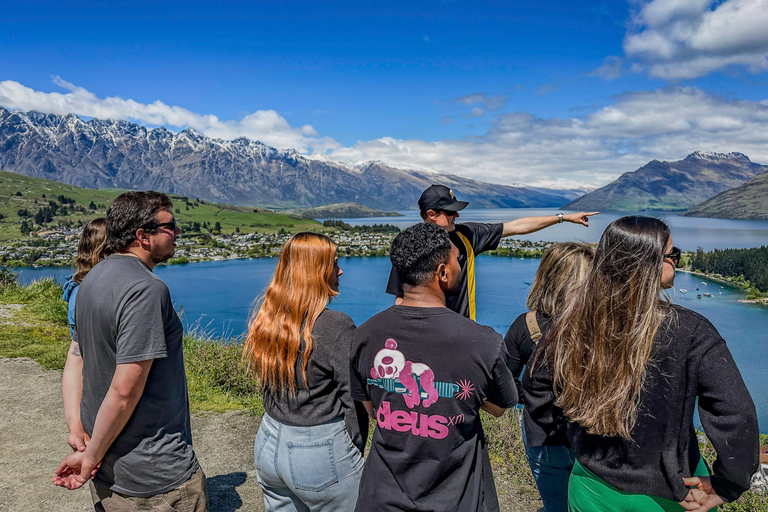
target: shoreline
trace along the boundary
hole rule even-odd
[[[730,278],[724,277],[718,274],[717,275],[713,275],[697,271],[686,269],[676,269],[676,271],[684,272],[705,278],[709,280],[743,291],[746,295],[748,288],[736,282]],[[768,307],[768,296],[752,299],[742,298],[737,300],[737,302],[745,304],[755,304]]]

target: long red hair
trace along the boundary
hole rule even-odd
[[[257,304],[255,315],[250,324],[243,351],[243,357],[254,370],[262,386],[276,392],[295,396],[298,382],[296,369],[298,357],[302,355],[302,382],[306,387],[306,368],[313,345],[312,332],[316,320],[331,299],[339,294],[328,284],[335,265],[336,253],[336,244],[325,235],[303,232],[293,236],[282,248],[273,277],[264,295]]]

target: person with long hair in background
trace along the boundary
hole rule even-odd
[[[671,304],[662,289],[672,288],[681,250],[674,247],[668,226],[658,219],[630,215],[612,222],[603,234],[596,251],[594,263],[583,286],[570,295],[550,329],[522,382],[527,395],[548,394],[553,388],[557,397],[556,404],[570,421],[567,434],[577,457],[569,483],[569,510],[574,512],[631,511],[707,511],[725,502],[736,500],[749,486],[751,477],[758,466],[758,427],[754,404],[723,338],[706,318],[681,306]],[[697,398],[701,423],[718,456],[710,471],[701,455],[693,420]],[[540,411],[530,410],[533,419],[541,419]]]
[[[367,432],[367,419],[364,412],[361,424],[349,392],[350,348],[355,326],[347,314],[327,309],[328,303],[339,294],[339,278],[343,272],[339,267],[335,243],[327,236],[311,233],[297,233],[283,246],[273,276],[250,324],[242,355],[253,369],[263,389],[264,415],[255,440],[254,451],[258,481],[263,491],[266,511],[310,510],[347,511],[355,507],[363,464],[362,453]]]
[[[77,291],[84,278],[91,269],[111,253],[106,238],[106,218],[95,218],[87,223],[84,227],[78,245],[78,250],[75,260],[76,272],[65,284],[62,298],[68,303],[68,322],[71,334],[74,333],[75,321],[75,308]],[[82,368],[83,362],[78,342],[72,340],[68,351],[62,378],[62,393],[64,405],[65,420],[69,431],[68,443],[74,451],[84,451],[89,438],[82,426],[80,415],[80,405],[82,389]]]
[[[590,244],[574,242],[563,242],[551,246],[543,255],[527,298],[528,313],[521,314],[511,325],[505,337],[505,341],[509,355],[508,364],[516,383],[520,388],[520,375],[535,351],[538,343],[547,332],[552,321],[562,310],[569,292],[582,285],[594,256],[594,248]],[[551,422],[556,422],[559,427],[547,432],[531,419],[528,404],[523,410],[522,434],[528,461],[544,505],[544,512],[567,512],[567,493],[568,481],[574,461],[574,456],[565,436],[566,422],[558,408],[554,406],[554,393],[547,396],[526,397],[520,392],[520,403],[531,402],[530,406],[541,413]]]

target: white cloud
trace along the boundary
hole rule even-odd
[[[653,159],[677,160],[696,150],[722,152],[738,151],[761,163],[768,163],[768,99],[759,102],[729,99],[707,93],[697,88],[675,88],[624,94],[605,107],[584,109],[587,114],[563,118],[541,118],[525,112],[504,113],[488,116],[492,128],[480,136],[430,141],[389,137],[359,142],[344,148],[332,139],[317,133],[313,126],[293,127],[274,110],[257,111],[237,121],[223,121],[212,115],[203,115],[158,101],[148,105],[116,97],[100,99],[87,90],[65,83],[69,93],[46,93],[33,90],[11,81],[0,82],[0,104],[8,107],[62,114],[72,113],[103,118],[126,119],[152,125],[191,126],[211,136],[227,139],[242,136],[260,140],[279,147],[293,147],[304,153],[314,153],[319,158],[358,162],[380,160],[399,167],[441,171],[497,183],[519,183],[538,186],[599,186],[614,180],[621,173],[634,170]]]
[[[624,51],[628,58],[636,60],[633,67],[652,76],[665,79],[681,79],[698,77],[731,66],[742,67],[753,73],[768,71],[768,0],[653,0],[645,5],[633,16],[633,23],[624,40]]]
[[[748,155],[754,161],[768,164],[768,147],[764,134],[768,132],[768,100],[761,102],[731,100],[709,94],[696,88],[677,88],[622,95],[612,104],[581,117],[543,119],[523,112],[501,114],[495,119],[492,129],[480,137],[434,141],[404,140],[388,137],[370,141],[361,141],[352,147],[339,148],[328,153],[333,159],[355,161],[380,160],[402,167],[439,170],[486,181],[544,186],[604,185],[625,172],[634,170],[653,159],[677,160],[696,150],[723,152],[737,151]]]
[[[587,75],[590,76],[595,76],[603,78],[610,81],[618,78],[622,75],[624,61],[620,57],[614,56],[606,56],[602,65]]]
[[[84,116],[106,119],[128,120],[150,125],[165,125],[181,128],[190,127],[198,130],[209,136],[225,139],[232,139],[243,136],[280,148],[294,148],[300,151],[323,151],[339,147],[338,143],[331,138],[319,136],[311,125],[306,125],[299,128],[291,127],[287,120],[273,110],[261,110],[248,115],[240,120],[220,120],[216,115],[202,115],[177,106],[170,106],[160,101],[147,104],[117,97],[100,98],[84,88],[77,86],[58,77],[53,77],[54,83],[69,92],[64,93],[36,91],[17,82],[8,80],[0,82],[0,104],[10,108],[62,115],[72,113]]]
[[[468,115],[471,117],[482,117],[485,113],[483,109],[478,107],[473,107]]]
[[[496,112],[502,109],[506,103],[508,97],[501,95],[488,96],[488,95],[482,93],[474,93],[452,99],[452,103],[461,103],[468,106],[474,106],[484,104],[487,111]]]

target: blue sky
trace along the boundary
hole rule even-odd
[[[378,159],[397,166],[444,171],[493,182],[551,186],[601,185],[653,159],[676,160],[693,151],[741,151],[756,161],[768,164],[768,60],[768,0],[665,0],[618,2],[351,1],[215,2],[48,2],[5,0],[0,18],[0,104],[8,108],[126,119],[149,126],[163,125],[177,131],[191,126],[211,136],[229,139],[242,135],[274,145],[352,162]]]

